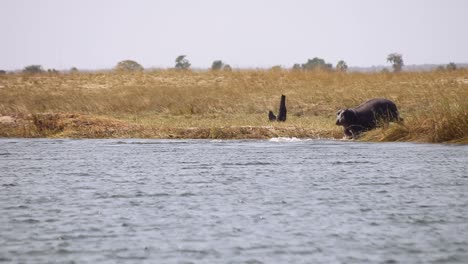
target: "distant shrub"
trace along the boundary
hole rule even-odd
[[[315,70],[319,69],[324,70],[331,70],[333,66],[329,63],[326,63],[325,60],[317,57],[316,57],[311,60],[310,58],[304,65],[303,63],[302,67],[303,69],[308,70]]]
[[[448,64],[444,66],[445,65],[439,65],[435,70],[440,72],[445,71],[454,71],[458,69],[457,65],[455,63],[452,62],[448,63]]]
[[[23,73],[31,74],[35,74],[44,72],[44,71],[41,65],[28,65],[30,66],[26,66],[23,70]]]
[[[135,61],[131,60],[123,60],[125,61],[121,61],[115,66],[115,70],[118,71],[134,72],[143,71],[144,69],[140,64]]]
[[[223,68],[224,64],[221,60],[216,60],[214,61],[213,62],[211,68],[211,70],[216,71],[221,70]]]
[[[329,63],[326,63],[325,60],[317,57],[316,57],[312,59],[308,59],[308,60],[306,63],[302,64],[294,64],[292,69],[295,70],[304,70],[308,71],[313,70],[331,70],[333,69],[333,65]]]
[[[1,75],[8,73],[4,70],[0,70],[0,75]]]
[[[229,64],[225,64],[223,68],[224,72],[225,71],[231,72],[232,70],[231,66]]]
[[[345,61],[341,60],[337,63],[336,68],[336,70],[342,72],[346,72],[348,68],[348,66]]]
[[[77,68],[76,67],[72,67],[70,70],[70,73],[75,73],[79,72]]]
[[[187,70],[189,69],[191,65],[189,61],[185,58],[187,56],[185,55],[181,55],[177,57],[175,61],[176,63],[175,68],[181,70]]]
[[[297,71],[302,69],[301,65],[297,63],[293,65],[292,70]]]
[[[457,69],[457,65],[455,63],[451,62],[448,64],[447,64],[446,68],[448,71],[452,71]]]

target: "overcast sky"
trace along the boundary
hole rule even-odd
[[[351,66],[387,65],[386,58],[389,53],[396,52],[401,53],[406,64],[445,64],[449,62],[468,62],[468,1],[463,0],[257,0],[31,0],[0,0],[0,69],[8,70],[21,69],[26,65],[39,64],[45,68],[68,69],[73,66],[82,69],[95,69],[112,68],[121,60],[132,59],[147,67],[173,67],[175,58],[184,53],[195,68],[209,68],[214,60],[220,59],[234,67],[270,67],[276,65],[290,67],[295,63],[305,63],[308,58],[319,57],[335,65],[341,59]]]

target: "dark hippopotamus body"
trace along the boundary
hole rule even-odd
[[[390,122],[401,122],[402,120],[395,104],[391,100],[380,98],[369,100],[354,108],[342,109],[337,112],[336,125],[343,126],[345,136],[353,138],[357,138],[361,133],[375,128],[383,124],[387,124]]]

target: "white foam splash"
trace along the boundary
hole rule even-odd
[[[275,137],[277,138],[272,138],[268,141],[275,142],[297,142],[302,141],[304,140],[294,137]]]

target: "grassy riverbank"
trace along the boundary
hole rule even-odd
[[[405,121],[405,126],[393,124],[387,129],[378,129],[365,134],[360,140],[379,141],[453,142],[468,143],[468,71],[413,73],[349,73],[269,71],[195,72],[179,72],[170,70],[139,73],[88,73],[28,75],[20,74],[0,75],[0,137],[73,137],[77,138],[128,137],[157,138],[266,138],[282,136],[321,138],[342,138],[341,127],[334,126],[336,110],[346,107],[353,107],[370,98],[384,97],[395,101]],[[268,109],[277,112],[281,93],[287,95],[288,120],[284,123],[269,122],[267,117]]]

